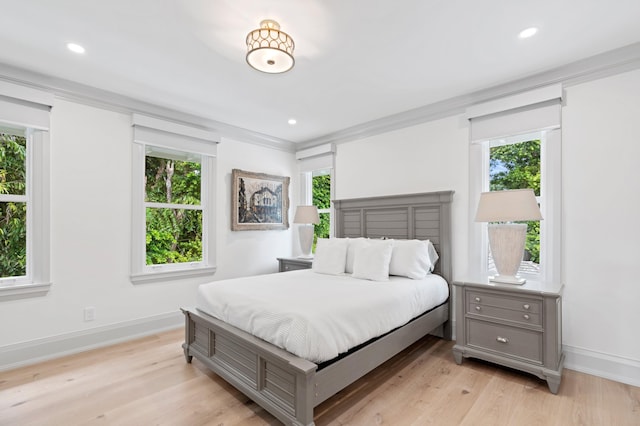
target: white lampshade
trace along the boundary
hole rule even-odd
[[[311,205],[309,206],[298,206],[294,218],[293,223],[300,224],[318,224],[320,221],[318,211],[316,206]]]
[[[528,221],[541,220],[542,218],[534,193],[532,189],[519,189],[515,190],[493,191],[482,193],[480,199],[475,219],[476,222],[499,222]]]

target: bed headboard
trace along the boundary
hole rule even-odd
[[[452,281],[451,244],[451,205],[454,191],[442,191],[436,192],[339,200],[334,200],[335,216],[335,229],[337,237],[358,237],[430,240],[434,244],[440,258],[436,266],[435,272],[441,275],[451,284]]]

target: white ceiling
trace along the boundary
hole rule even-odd
[[[640,41],[640,0],[623,0],[275,0],[0,0],[3,21],[0,27],[0,63],[72,81],[293,142],[303,142],[370,121],[540,73],[591,56]],[[245,64],[245,35],[267,17],[276,20],[295,41],[295,67],[287,73],[278,75],[262,74]],[[538,35],[524,41],[517,37],[519,31],[531,26],[539,27]],[[75,55],[64,47],[70,40],[86,47],[85,55]],[[286,120],[295,117],[298,125],[290,126]]]

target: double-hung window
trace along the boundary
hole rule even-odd
[[[211,274],[215,272],[215,166],[217,134],[205,130],[134,114],[133,174],[133,199],[132,282],[143,282]]]
[[[0,82],[0,298],[11,298],[42,295],[48,291],[50,284],[49,190],[49,114],[53,99],[52,94],[4,82]]]
[[[470,219],[474,218],[481,192],[529,188],[533,189],[540,207],[543,221],[528,222],[527,238],[519,275],[533,279],[558,280],[561,272],[560,263],[561,184],[560,180],[561,152],[560,124],[562,88],[556,85],[470,107],[467,111],[471,128],[470,161]],[[474,274],[489,275],[496,273],[489,250],[486,224],[471,222],[470,227],[470,272]]]
[[[333,226],[331,200],[334,193],[334,155],[335,147],[332,143],[319,146],[303,150],[296,153],[299,165],[301,187],[300,196],[300,204],[305,205],[315,205],[318,209],[320,223],[314,226],[314,248],[318,238],[329,238],[333,233]]]

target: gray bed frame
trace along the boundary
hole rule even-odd
[[[183,348],[187,363],[195,357],[285,424],[298,425],[313,425],[313,411],[315,407],[429,333],[451,339],[452,308],[446,303],[321,369],[315,363],[305,360],[195,309],[182,309],[185,316],[185,341]],[[399,239],[431,239],[440,256],[435,272],[443,276],[449,284],[451,296],[451,205],[453,190],[418,194],[339,200],[334,201],[336,233],[337,237],[383,237]]]

